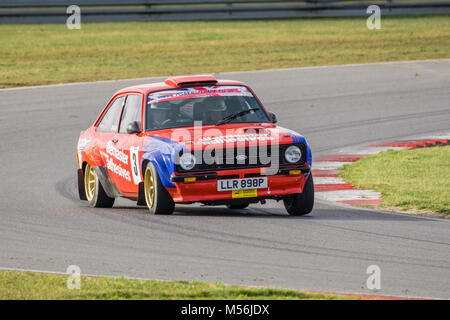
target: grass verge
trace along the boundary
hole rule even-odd
[[[388,150],[344,166],[339,174],[344,180],[358,188],[370,189],[381,192],[383,201],[378,207],[390,209],[394,208],[402,211],[416,213],[436,213],[443,216],[450,217],[450,146],[439,146],[436,147],[406,150]]]
[[[214,284],[201,281],[168,281],[127,279],[123,277],[116,278],[110,277],[95,277],[81,276],[81,289],[68,290],[67,285],[68,275],[38,273],[34,272],[0,271],[0,299],[53,299],[134,299],[149,299],[153,300],[174,299],[250,299],[286,299],[317,300],[356,299],[356,297],[343,296],[331,294],[312,293],[294,290],[270,288],[254,288],[239,286],[227,286],[220,282]]]
[[[0,87],[6,87],[155,76],[166,75],[221,72],[354,63],[406,60],[450,58],[450,22],[449,15],[433,16],[383,17],[381,30],[367,30],[365,17],[351,18],[303,19],[289,20],[162,22],[84,23],[81,30],[68,30],[64,24],[6,25],[0,25]]]

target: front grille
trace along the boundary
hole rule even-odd
[[[191,170],[184,170],[177,164],[177,172],[186,172],[205,171],[224,170],[250,168],[267,167],[281,165],[286,165],[303,164],[306,160],[306,148],[304,144],[295,144],[302,150],[302,157],[296,164],[289,163],[285,160],[284,155],[286,148],[294,144],[287,145],[279,145],[273,148],[271,146],[255,147],[215,149],[209,149],[201,151],[193,152],[196,158],[196,166]],[[276,152],[276,156],[272,156],[272,152]]]

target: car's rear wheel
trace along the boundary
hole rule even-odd
[[[108,197],[101,184],[95,171],[93,167],[87,164],[84,171],[84,186],[86,198],[92,208],[93,207],[111,208],[115,202],[115,198]]]
[[[230,209],[235,210],[244,209],[248,207],[248,204],[243,204],[239,205],[227,205],[227,208]]]
[[[155,168],[152,163],[148,163],[145,170],[144,179],[144,193],[146,202],[148,207],[151,214],[160,215],[169,215],[173,213],[175,205],[173,199],[163,185]]]
[[[303,193],[289,195],[284,198],[284,204],[287,211],[290,215],[299,216],[305,215],[311,212],[313,208],[314,204],[314,187],[312,174],[310,173],[308,178],[303,189]]]

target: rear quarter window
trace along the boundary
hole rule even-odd
[[[112,103],[100,121],[97,126],[97,131],[100,132],[116,132],[118,126],[120,114],[121,112],[124,99],[124,95],[120,97],[116,98]]]

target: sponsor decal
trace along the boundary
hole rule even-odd
[[[121,164],[128,165],[128,156],[123,151],[116,148],[110,140],[107,145],[106,150],[106,154],[104,154],[107,160],[107,168],[112,172],[125,179],[131,183],[131,175],[129,171],[121,166]],[[117,164],[114,162],[114,158],[120,161],[121,163]]]
[[[106,148],[106,152],[110,155],[112,156],[126,165],[128,164],[128,157],[123,151],[116,148],[111,141],[109,141]]]
[[[117,165],[116,162],[115,164],[113,158],[108,155],[106,155],[107,159],[107,169],[130,182],[131,181],[130,172],[120,166],[122,165],[120,164]]]
[[[241,86],[210,86],[208,87],[185,88],[174,90],[170,90],[158,92],[151,94],[149,94],[147,103],[151,104],[159,102],[173,100],[183,98],[205,97],[212,96],[244,96],[253,97],[252,93],[245,87]]]
[[[80,139],[78,145],[78,150],[83,150],[85,146],[89,144],[91,141],[91,139],[90,138],[86,138],[84,139]]]
[[[261,141],[274,140],[274,138],[268,134],[266,133],[262,134],[258,134],[250,133],[252,134],[231,135],[212,137],[199,138],[198,142],[203,144],[204,145],[216,144],[231,143],[237,142],[254,141]]]

